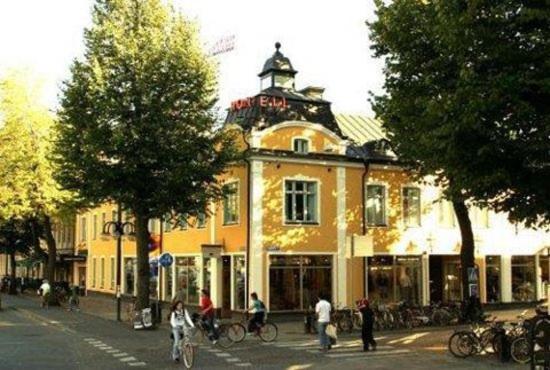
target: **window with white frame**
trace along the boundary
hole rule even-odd
[[[366,190],[366,214],[367,224],[373,226],[386,226],[386,187],[383,185],[367,185]]]
[[[469,209],[469,213],[472,224],[474,227],[479,228],[488,228],[489,226],[489,220],[488,209],[486,208],[474,207],[470,207]]]
[[[81,230],[80,241],[82,242],[86,242],[87,238],[87,228],[86,217],[81,217]]]
[[[317,190],[317,182],[311,181],[285,180],[285,223],[318,223],[317,201],[318,197]]]
[[[404,225],[410,227],[416,227],[420,226],[421,220],[421,193],[419,188],[415,187],[404,187],[402,191],[403,211],[403,217]]]
[[[239,214],[238,216],[239,208],[239,189],[238,182],[234,182],[227,184],[228,194],[224,197],[223,206],[223,217],[224,225],[237,224],[239,221]]]
[[[307,139],[299,138],[295,138],[293,141],[293,148],[294,152],[302,154],[307,154],[309,151],[309,142]]]
[[[456,225],[456,220],[453,206],[451,201],[440,199],[438,203],[438,221],[440,226],[448,228],[454,228]]]

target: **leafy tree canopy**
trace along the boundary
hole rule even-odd
[[[513,0],[496,1],[488,0],[442,0],[420,1],[396,0],[387,5],[378,0],[376,4],[378,19],[370,25],[375,55],[385,58],[385,93],[374,98],[374,111],[383,121],[398,154],[414,168],[419,176],[432,175],[437,183],[448,189],[447,196],[451,199],[456,196],[509,213],[510,220],[524,222],[531,227],[550,223],[550,20],[550,5],[549,1]]]

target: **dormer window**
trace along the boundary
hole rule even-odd
[[[292,76],[281,74],[275,74],[274,77],[274,87],[286,89],[293,89],[294,87],[294,79]]]
[[[309,152],[309,142],[307,139],[297,138],[293,140],[293,149],[295,153],[304,154],[308,154]]]
[[[275,46],[276,50],[272,57],[267,59],[262,70],[258,76],[261,78],[261,91],[265,90],[269,88],[274,88],[286,90],[295,90],[295,76],[297,71],[293,69],[292,65],[289,59],[282,54],[279,49],[281,47],[280,43],[276,43]]]
[[[273,75],[269,74],[261,78],[261,90],[264,90],[269,88],[272,87],[272,76]]]

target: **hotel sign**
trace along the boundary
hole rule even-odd
[[[249,108],[255,106],[276,108],[283,109],[287,108],[288,104],[286,98],[282,97],[259,96],[257,97],[252,97],[241,99],[236,100],[231,103],[230,111],[237,111],[242,109]]]

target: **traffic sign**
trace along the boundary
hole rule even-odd
[[[173,263],[174,258],[173,257],[170,253],[164,253],[160,256],[159,260],[159,264],[163,267],[170,267]]]

